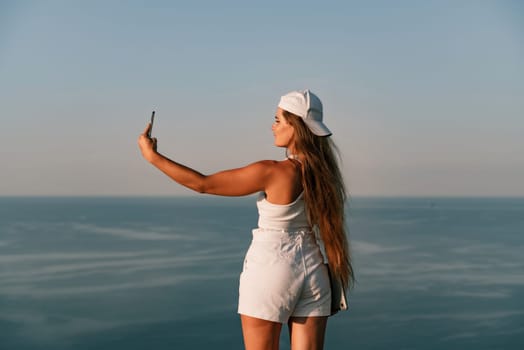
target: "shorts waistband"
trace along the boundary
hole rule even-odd
[[[253,241],[276,241],[294,239],[299,238],[297,237],[315,239],[315,235],[312,229],[308,227],[304,228],[300,228],[288,230],[284,229],[260,228],[256,228],[252,230],[253,237]]]

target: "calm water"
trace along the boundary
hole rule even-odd
[[[236,307],[239,275],[244,254],[250,240],[250,230],[256,223],[257,218],[254,198],[0,198],[0,349],[60,350],[65,349],[242,349],[242,338]],[[326,349],[524,349],[524,199],[354,198],[350,204],[350,237],[358,283],[350,295],[350,310],[329,320]],[[282,335],[282,349],[288,349],[286,329]]]

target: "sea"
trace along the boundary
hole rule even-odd
[[[238,282],[244,256],[251,239],[251,230],[258,223],[254,197],[229,198],[198,196],[182,197],[0,197],[0,350],[34,350],[243,349],[242,333],[237,312]],[[349,293],[349,309],[329,318],[324,349],[458,349],[462,350],[501,349],[524,349],[524,198],[392,197],[352,197],[347,206],[348,231],[356,283]],[[282,328],[280,349],[290,349],[287,327]]]

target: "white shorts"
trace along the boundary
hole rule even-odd
[[[275,322],[286,323],[290,317],[330,316],[331,310],[331,292],[328,272],[313,232],[309,231],[290,232],[262,229],[254,229],[253,234],[253,240],[247,252],[242,272],[240,276],[238,313],[245,315]]]

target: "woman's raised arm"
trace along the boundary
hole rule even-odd
[[[211,175],[205,175],[195,170],[174,161],[157,152],[157,142],[156,138],[151,139],[147,134],[151,126],[149,123],[143,133],[139,136],[138,143],[143,156],[148,161],[176,182],[188,188],[198,192],[226,196],[239,196],[251,194],[258,191],[264,191],[268,184],[271,177],[274,161],[262,161],[256,162],[241,168],[221,171]]]

